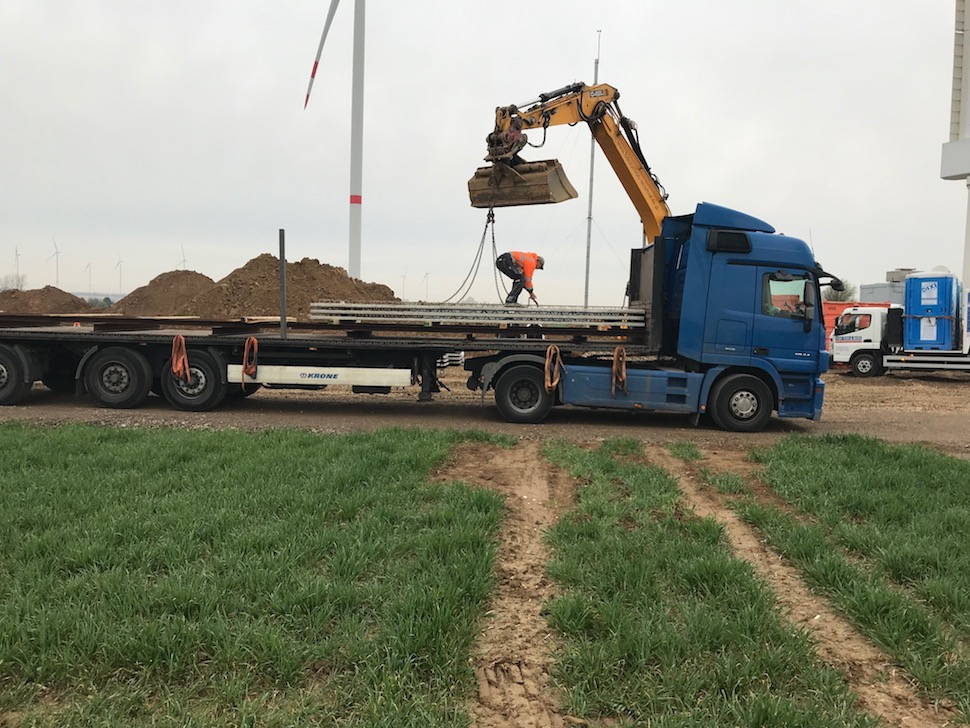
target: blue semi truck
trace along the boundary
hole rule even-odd
[[[557,405],[681,413],[696,420],[705,414],[727,431],[758,431],[775,411],[781,417],[819,419],[825,390],[820,375],[829,367],[820,308],[820,286],[830,280],[803,241],[775,233],[773,226],[743,213],[704,203],[691,215],[666,217],[653,245],[632,250],[628,287],[629,305],[620,309],[588,307],[506,307],[498,304],[318,303],[312,307],[311,321],[225,320],[126,318],[108,315],[0,316],[0,405],[39,404],[49,401],[35,382],[57,392],[88,394],[98,405],[115,408],[139,407],[154,392],[176,408],[189,411],[211,410],[229,399],[248,396],[262,386],[322,389],[342,385],[359,394],[378,395],[414,385],[424,401],[441,388],[439,364],[451,351],[463,350],[468,388],[493,395],[498,410],[508,422],[541,423]]]
[[[616,358],[584,353],[563,359],[557,388],[548,388],[546,357],[540,352],[504,352],[466,359],[465,368],[472,372],[469,387],[494,391],[498,410],[510,421],[539,422],[556,404],[707,415],[722,429],[753,432],[764,427],[774,410],[781,417],[820,418],[825,385],[819,376],[829,368],[820,304],[820,286],[836,280],[821,268],[804,241],[777,234],[772,226],[754,217],[704,202],[691,215],[666,218],[654,245],[631,252],[630,308],[644,312],[646,326],[627,336],[624,347],[625,376],[618,376]]]

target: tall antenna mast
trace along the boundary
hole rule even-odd
[[[591,138],[590,149],[589,181],[586,250],[584,297],[584,308],[589,306],[589,283],[591,248],[592,212],[593,204],[593,187],[594,167],[596,143],[595,138]],[[601,30],[597,30],[597,52],[594,61],[594,73],[593,82],[595,86],[598,82],[598,72],[600,56]]]

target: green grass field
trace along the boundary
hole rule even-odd
[[[792,437],[772,448],[756,451],[755,458],[764,465],[767,483],[809,518],[799,519],[750,498],[738,502],[741,514],[763,532],[770,544],[799,566],[813,585],[836,603],[864,632],[899,660],[930,696],[951,698],[970,719],[970,656],[966,648],[970,634],[970,464],[918,446],[900,446],[855,436],[829,436],[820,438]]]
[[[466,433],[388,431],[340,436],[283,431],[257,433],[119,429],[73,426],[45,428],[0,425],[0,669],[0,722],[26,726],[462,726],[471,677],[468,656],[489,591],[502,504],[495,494],[459,484],[429,484],[428,473]]]
[[[619,717],[628,725],[647,725],[668,728],[693,726],[832,727],[875,725],[875,720],[859,714],[841,675],[819,663],[809,639],[782,618],[767,587],[756,578],[747,564],[732,557],[719,525],[683,509],[675,480],[658,468],[642,465],[629,458],[640,450],[636,442],[612,441],[592,452],[561,442],[546,447],[547,457],[567,468],[582,484],[575,509],[564,517],[549,536],[555,554],[549,571],[561,587],[561,596],[549,606],[550,622],[561,632],[563,643],[555,674],[565,691],[567,712],[585,717]]]

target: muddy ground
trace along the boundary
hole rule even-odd
[[[471,428],[512,434],[523,438],[558,437],[581,440],[618,436],[630,436],[656,442],[690,439],[706,447],[738,448],[771,442],[789,433],[860,433],[890,440],[923,442],[955,455],[970,457],[970,437],[967,425],[970,414],[970,375],[895,375],[863,380],[838,373],[827,373],[826,404],[822,422],[773,419],[764,432],[750,435],[721,432],[708,423],[692,428],[685,416],[557,408],[542,425],[514,425],[501,421],[488,395],[483,408],[480,396],[464,388],[464,372],[453,368],[444,380],[453,391],[439,394],[434,402],[418,403],[414,391],[382,395],[356,395],[339,391],[311,392],[262,390],[247,400],[228,402],[215,412],[189,413],[172,410],[163,400],[153,397],[139,410],[112,410],[96,408],[87,398],[53,394],[39,385],[24,405],[0,409],[0,419],[47,422],[78,421],[132,425],[169,425],[196,427],[295,427],[337,432],[393,426],[402,427]]]

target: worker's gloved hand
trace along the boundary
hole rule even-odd
[[[538,301],[534,294],[533,290],[529,289],[528,290],[530,300],[538,305]]]

